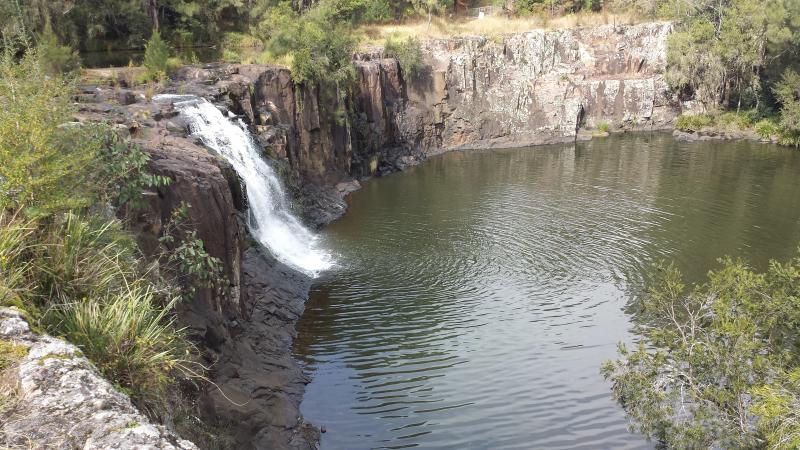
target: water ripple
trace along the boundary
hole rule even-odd
[[[768,257],[788,256],[800,238],[800,154],[752,143],[677,143],[664,135],[608,139],[570,146],[443,155],[405,173],[366,183],[351,199],[349,214],[323,232],[324,244],[337,255],[338,267],[318,280],[301,321],[295,350],[312,380],[301,408],[306,418],[327,428],[322,449],[411,448],[506,449],[555,448],[646,448],[650,444],[627,430],[627,420],[610,398],[608,387],[597,371],[602,362],[614,356],[618,341],[632,341],[625,305],[640,292],[644,273],[657,260],[674,258],[689,276],[699,280],[723,253],[747,257],[763,265]]]

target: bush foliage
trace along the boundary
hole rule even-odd
[[[262,31],[262,35],[267,39],[269,50],[276,56],[291,54],[293,58],[291,67],[293,79],[299,83],[318,83],[338,85],[351,80],[354,75],[351,59],[356,47],[358,40],[347,24],[337,19],[337,11],[325,2],[299,15],[287,7],[272,11],[272,25]]]
[[[680,274],[674,266],[658,266],[647,295],[641,301],[636,330],[645,340],[632,349],[620,344],[620,359],[605,363],[602,374],[613,382],[613,394],[630,416],[636,429],[646,436],[669,448],[794,448],[800,436],[800,423],[796,419],[796,407],[800,402],[800,309],[800,257],[784,263],[772,262],[765,273],[757,273],[740,261],[723,259],[721,268],[711,273],[706,284],[688,287],[682,283]]]
[[[7,99],[0,111],[0,195],[0,209],[27,208],[29,215],[46,215],[54,210],[85,207],[93,203],[93,187],[89,180],[91,173],[85,170],[99,154],[102,144],[94,133],[87,133],[79,126],[70,124],[72,109],[70,94],[72,88],[71,83],[59,75],[49,75],[43,66],[37,49],[30,49],[18,62],[12,50],[6,49],[0,57],[0,98]]]
[[[386,40],[384,47],[384,51],[387,57],[395,58],[399,64],[406,77],[413,78],[421,71],[424,65],[422,49],[419,40],[412,36],[404,40],[398,40],[390,38]]]
[[[71,123],[73,84],[58,72],[49,72],[41,60],[40,46],[26,50],[18,59],[15,50],[4,49],[0,62],[0,97],[6,101],[0,112],[0,305],[21,308],[34,328],[65,337],[80,347],[107,377],[131,393],[135,401],[151,411],[160,410],[167,382],[177,376],[197,377],[203,368],[192,361],[191,347],[183,331],[176,325],[173,309],[181,297],[175,281],[152,273],[139,253],[131,234],[124,230],[121,222],[102,212],[107,206],[134,208],[142,206],[142,191],[169,183],[169,179],[147,173],[149,155],[116,134],[110,126]],[[197,254],[203,243],[194,237],[190,251]],[[220,263],[203,254],[203,261]],[[201,278],[196,283],[205,288]]]
[[[146,75],[148,79],[156,81],[162,81],[167,78],[170,67],[169,60],[169,47],[162,38],[158,30],[154,30],[150,38],[145,45],[145,51],[143,65],[146,70]]]
[[[699,115],[682,115],[677,118],[675,127],[679,130],[683,131],[696,132],[714,124],[714,117],[706,114]]]

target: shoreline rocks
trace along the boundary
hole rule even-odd
[[[674,130],[672,134],[676,140],[689,141],[729,140],[749,140],[763,142],[770,142],[763,139],[756,133],[751,130],[722,130],[714,128],[705,128],[695,132],[688,131]]]

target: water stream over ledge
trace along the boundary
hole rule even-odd
[[[289,201],[279,177],[263,157],[261,147],[255,143],[254,139],[241,119],[226,116],[214,105],[206,100],[193,96],[165,94],[154,97],[155,101],[173,101],[177,109],[188,119],[191,132],[202,140],[205,145],[218,153],[226,159],[245,183],[249,209],[249,228],[252,235],[280,261],[312,277],[333,266],[331,257],[318,243],[318,238],[293,215],[289,206]]]
[[[690,281],[702,280],[720,255],[742,256],[761,269],[769,259],[793,257],[800,240],[800,152],[749,142],[678,143],[666,134],[615,137],[565,146],[442,155],[404,173],[364,183],[363,189],[351,196],[349,213],[323,231],[323,244],[337,254],[337,267],[317,280],[300,325],[294,349],[311,378],[301,409],[307,420],[328,429],[322,440],[322,449],[408,448],[588,448],[651,448],[640,436],[629,433],[623,412],[610,398],[609,387],[599,374],[600,363],[615,356],[617,342],[634,340],[626,304],[641,293],[643,275],[654,261],[675,260]]]

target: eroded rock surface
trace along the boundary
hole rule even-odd
[[[427,121],[440,126],[434,140],[444,149],[495,146],[521,146],[575,139],[578,128],[594,127],[603,121],[614,127],[669,127],[678,111],[662,75],[666,64],[666,40],[673,27],[669,22],[659,22],[628,26],[611,25],[552,31],[535,31],[509,35],[497,40],[481,37],[431,41],[425,45],[431,71],[410,82],[409,98],[430,116]]]
[[[524,146],[588,138],[591,134],[578,131],[605,123],[612,131],[669,129],[682,108],[662,77],[666,62],[666,40],[673,27],[668,21],[627,26],[603,26],[554,31],[536,31],[506,35],[498,38],[460,37],[424,42],[425,67],[417,76],[406,75],[394,59],[384,57],[381,48],[355,56],[356,79],[350,96],[337,100],[335,95],[322,95],[314,89],[293,84],[288,70],[265,66],[238,66],[230,75],[215,82],[214,71],[195,70],[198,78],[206,77],[217,90],[214,97],[235,112],[246,117],[267,153],[289,165],[303,198],[310,199],[303,212],[313,225],[325,224],[343,212],[342,204],[336,202],[335,185],[356,179],[393,172],[418,163],[433,154],[454,149]],[[350,111],[347,121],[336,119],[336,108]]]
[[[194,444],[168,431],[162,426],[153,424],[135,408],[128,397],[115,389],[82,354],[77,347],[60,339],[33,333],[21,315],[13,309],[0,308],[0,339],[27,347],[27,354],[12,368],[3,383],[11,383],[13,395],[7,402],[8,408],[0,414],[0,444],[7,448],[70,449],[144,449],[189,450],[198,449]]]

